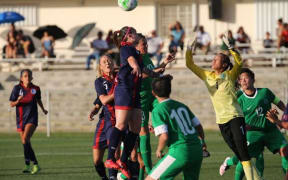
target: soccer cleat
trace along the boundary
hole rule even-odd
[[[110,159],[111,160],[106,160],[105,163],[104,162],[106,168],[111,169],[116,169],[117,170],[121,168],[117,163]]]
[[[39,172],[41,170],[40,166],[36,164],[37,165],[33,165],[31,172],[31,174],[35,174]]]
[[[30,165],[25,165],[25,167],[24,167],[22,172],[25,173],[30,173],[31,169],[30,171]]]
[[[129,179],[131,178],[130,172],[129,171],[127,165],[119,160],[118,159],[117,163],[120,167],[120,169],[119,169],[123,175]]]
[[[230,157],[226,157],[226,158],[222,164],[221,165],[219,169],[219,173],[222,177],[223,176],[225,172],[229,169],[230,166],[227,165],[227,161],[231,158]]]

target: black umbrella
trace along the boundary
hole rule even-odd
[[[55,40],[63,38],[65,38],[67,35],[62,29],[55,25],[49,25],[41,27],[40,27],[36,30],[33,32],[33,36],[34,36],[39,39],[43,38],[44,32],[48,32],[48,33],[51,37],[52,35]]]
[[[87,24],[82,27],[78,30],[74,36],[73,41],[71,47],[73,49],[79,45],[81,43],[82,39],[86,37],[89,33],[95,26],[95,23],[89,23],[91,24]]]

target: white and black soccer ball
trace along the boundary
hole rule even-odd
[[[122,8],[122,9],[126,11],[130,11],[136,8],[138,4],[138,0],[118,0],[118,6]]]

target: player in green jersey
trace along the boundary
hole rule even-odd
[[[170,99],[172,77],[168,75],[155,79],[152,84],[152,93],[157,99],[159,103],[152,111],[152,124],[154,128],[155,134],[159,138],[156,154],[157,158],[162,158],[153,168],[146,179],[146,180],[163,179],[168,180],[172,179],[181,172],[183,172],[184,180],[198,180],[203,157],[202,156],[202,147],[198,136],[204,140],[204,131],[199,121],[186,105],[174,100]],[[163,151],[166,145],[170,148],[167,153],[163,158]]]
[[[151,85],[153,79],[144,74],[142,74],[143,79],[142,80],[140,96],[141,96],[142,119],[141,129],[140,134],[140,151],[142,156],[146,171],[148,173],[151,171],[152,167],[151,152],[150,137],[148,125],[149,119],[149,112],[151,112],[153,108],[157,103],[154,96],[152,94],[152,89]],[[155,68],[152,61],[147,53],[147,42],[146,37],[139,33],[138,32],[135,43],[135,48],[139,51],[142,56],[143,63],[145,68],[152,70],[156,72],[163,72],[166,65],[175,60],[175,55],[173,54],[169,54],[164,60],[162,64],[157,68]],[[143,179],[144,173],[144,169],[140,169],[139,180]]]
[[[288,168],[288,164],[287,160],[288,156],[288,151],[287,142],[276,126],[272,123],[267,120],[265,116],[267,112],[271,109],[271,104],[275,104],[277,107],[283,111],[285,110],[285,106],[283,102],[277,97],[267,88],[254,88],[255,77],[254,73],[248,68],[242,68],[239,78],[239,83],[241,86],[241,91],[237,92],[238,101],[244,113],[247,133],[247,140],[249,155],[253,157],[257,158],[258,170],[262,171],[263,175],[264,165],[260,163],[265,161],[261,157],[265,145],[273,154],[279,152],[282,158],[282,167],[286,174]],[[232,164],[231,161],[237,162],[234,157],[230,159],[226,158],[224,162],[220,168],[220,174],[224,174],[225,170]],[[235,175],[235,179],[238,180],[242,179],[244,175],[242,167],[240,163],[238,163],[236,169]]]

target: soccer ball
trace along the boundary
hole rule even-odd
[[[126,11],[130,11],[136,8],[138,3],[137,0],[118,0],[118,6],[122,8],[122,9]]]

